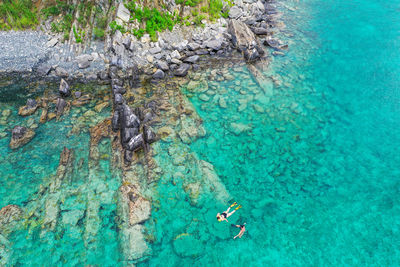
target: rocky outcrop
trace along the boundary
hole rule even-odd
[[[8,205],[0,209],[0,232],[3,232],[4,228],[17,221],[21,219],[22,213],[22,212],[21,208],[16,205]]]
[[[66,97],[70,96],[71,93],[69,87],[68,83],[63,79],[62,78],[60,84],[59,88],[59,92],[62,97]]]
[[[9,145],[11,149],[16,149],[26,144],[34,137],[35,133],[34,131],[28,128],[20,126],[15,126],[13,130],[12,131],[12,135],[11,140]]]
[[[255,35],[251,30],[245,23],[238,20],[233,19],[228,22],[228,30],[232,37],[232,42],[234,46],[238,51],[242,53],[245,59],[249,61],[253,61],[259,59],[264,52],[260,44]]]
[[[18,114],[22,116],[27,116],[31,115],[35,113],[39,105],[38,104],[36,100],[32,99],[28,99],[26,105],[19,108]]]

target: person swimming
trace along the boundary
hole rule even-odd
[[[234,226],[238,228],[240,228],[240,232],[234,237],[232,238],[235,239],[238,237],[241,238],[243,235],[246,229],[245,228],[246,223],[242,224],[244,225],[236,225],[232,224],[232,226]]]
[[[232,208],[237,205],[237,202],[234,202],[227,210],[221,213],[218,213],[216,216],[219,222],[224,221],[224,220],[228,222],[227,218],[229,217],[239,209],[243,206],[239,205],[233,210],[234,211],[229,212],[231,208]]]

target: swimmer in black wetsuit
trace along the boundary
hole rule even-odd
[[[241,229],[239,233],[234,237],[232,238],[235,239],[238,237],[241,238],[243,235],[246,229],[245,228],[246,223],[242,224],[244,225],[236,225],[232,224],[232,226],[236,226],[236,227]]]
[[[224,221],[224,220],[228,222],[227,218],[229,217],[237,210],[243,206],[240,205],[237,207],[231,212],[229,212],[230,208],[231,208],[238,204],[235,202],[229,207],[228,208],[228,209],[220,214],[219,212],[216,217],[217,217],[218,221]]]

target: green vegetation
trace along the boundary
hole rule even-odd
[[[35,9],[32,4],[32,1],[28,0],[2,0],[0,3],[0,30],[23,29],[31,28],[37,25],[38,21]]]
[[[157,41],[158,38],[157,33],[166,29],[172,30],[174,25],[180,20],[176,14],[168,14],[170,13],[160,11],[154,8],[152,9],[145,7],[141,7],[136,5],[135,1],[128,1],[125,5],[131,13],[131,20],[137,20],[143,27],[132,32],[137,38],[141,38],[146,31],[149,34],[152,41]],[[115,23],[116,27],[120,26]]]
[[[194,7],[198,5],[201,1],[202,0],[175,0],[175,3],[178,4],[185,4],[183,5]]]
[[[67,14],[73,12],[74,10],[74,6],[61,1],[57,1],[56,4],[57,5],[50,6],[41,10],[42,16],[43,14],[44,19],[46,19],[51,16],[57,16],[63,13]]]
[[[123,32],[123,34],[127,32],[127,30],[122,26],[118,24],[117,23],[116,21],[112,21],[109,26],[110,26],[110,27],[112,31],[112,33],[115,33],[116,30],[119,30],[122,34]]]
[[[75,39],[77,43],[81,43],[83,39],[85,36],[85,32],[81,29],[76,30],[76,28],[77,27],[73,26],[73,31]]]

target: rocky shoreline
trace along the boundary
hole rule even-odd
[[[82,48],[82,44],[64,42],[61,35],[55,35],[50,31],[0,32],[0,49],[5,52],[0,55],[0,75],[23,74],[38,78],[78,80],[108,80],[107,72],[113,65],[119,67],[127,76],[142,75],[147,78],[160,79],[170,76],[185,76],[190,69],[196,70],[209,57],[219,58],[223,59],[232,56],[235,51],[239,51],[247,60],[252,61],[266,57],[263,45],[271,48],[280,55],[288,48],[273,36],[273,33],[283,28],[283,23],[279,22],[280,15],[276,10],[273,3],[269,1],[253,0],[242,1],[238,0],[229,12],[229,19],[220,18],[213,23],[204,21],[204,27],[200,27],[176,25],[172,31],[166,31],[159,33],[158,42],[152,42],[149,35],[145,34],[140,40],[128,33],[123,34],[117,30],[103,42],[94,40]],[[129,22],[129,12],[124,5],[120,2],[115,13],[114,18],[122,24]]]

